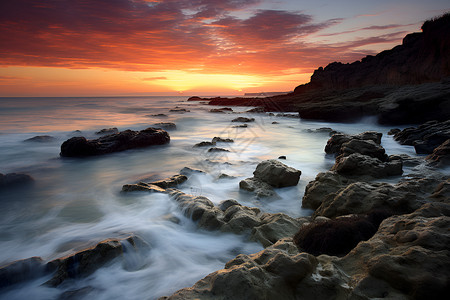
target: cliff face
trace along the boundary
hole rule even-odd
[[[336,90],[375,85],[394,85],[417,84],[439,81],[443,78],[450,76],[450,12],[437,19],[426,21],[422,27],[422,32],[409,34],[403,39],[402,45],[397,46],[390,50],[383,51],[375,56],[368,56],[359,61],[348,64],[334,62],[323,68],[321,67],[314,72],[309,83],[298,86],[294,91],[295,95],[306,91],[318,89],[332,89]]]

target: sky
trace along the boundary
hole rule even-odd
[[[450,11],[449,0],[387,0],[367,1],[363,0],[307,1],[273,0],[25,0],[1,0],[0,5],[0,97],[95,96],[190,95],[241,95],[247,92],[285,92],[293,90],[298,85],[308,82],[313,71],[334,61],[348,63],[393,47],[401,43],[406,34],[419,31],[423,21]]]

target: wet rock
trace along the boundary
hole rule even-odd
[[[184,182],[188,179],[187,176],[183,175],[174,175],[172,177],[157,181],[151,182],[149,184],[158,186],[164,189],[175,187],[180,184]]]
[[[182,113],[189,112],[191,111],[184,108],[180,108],[176,107],[178,108],[170,109],[169,112]]]
[[[220,113],[233,112],[232,108],[226,107],[224,108],[214,109],[210,109],[209,112],[214,113]]]
[[[214,142],[204,141],[201,142],[196,144],[192,147],[200,147],[213,146],[217,143]]]
[[[339,190],[356,181],[355,179],[351,179],[332,171],[328,171],[319,173],[314,180],[308,183],[305,189],[305,193],[302,202],[302,207],[312,209],[317,209],[327,197],[333,197]]]
[[[30,142],[47,143],[52,142],[56,140],[57,139],[53,137],[48,135],[40,135],[42,136],[37,136],[24,140],[24,142]]]
[[[254,122],[255,120],[254,118],[240,117],[233,119],[232,122]]]
[[[155,128],[160,128],[166,130],[173,130],[177,129],[177,127],[175,123],[169,122],[161,122],[159,123],[155,123],[153,126],[157,127]]]
[[[40,257],[32,257],[27,259],[19,260],[15,261],[8,264],[0,267],[0,289],[19,283],[36,278],[45,274],[45,265],[43,261]]]
[[[395,129],[390,129],[387,134],[390,135],[394,135],[399,133],[400,131],[401,133],[401,130],[397,128],[393,128]]]
[[[331,136],[331,137],[327,142],[325,149],[326,154],[335,154],[340,153],[341,148],[343,144],[348,142],[352,140],[372,140],[377,144],[381,144],[382,133],[372,132],[374,131],[370,131],[355,135],[348,135],[340,133],[335,134]]]
[[[118,128],[114,127],[112,128],[108,128],[102,129],[99,131],[95,133],[98,135],[104,135],[115,134],[119,133],[119,132]]]
[[[253,178],[248,178],[241,181],[240,181],[239,185],[240,189],[241,189],[255,193],[257,197],[271,197],[280,198],[270,185],[266,183],[259,179],[252,177]]]
[[[234,141],[233,139],[227,138],[215,137],[212,139],[212,143],[223,142],[229,143],[233,143]]]
[[[239,202],[233,199],[228,199],[230,200],[225,200],[220,202],[219,205],[219,209],[223,210],[221,211],[225,211],[230,207],[236,205],[240,206]]]
[[[267,160],[258,164],[254,173],[254,177],[274,187],[282,187],[293,186],[297,185],[301,175],[301,171],[294,168],[288,166],[282,163],[277,160]]]
[[[286,160],[287,159],[286,156],[279,156],[278,159],[281,159]]]
[[[246,128],[249,126],[247,124],[244,124],[240,125],[232,126],[232,128]]]
[[[34,180],[30,175],[19,173],[12,173],[4,174],[0,173],[0,189],[12,188],[13,187],[28,185],[34,182]]]
[[[342,156],[338,158],[335,164],[331,169],[342,175],[351,176],[369,176],[375,178],[384,178],[384,177],[400,175],[403,173],[401,160],[396,160],[384,162],[380,161],[379,159],[357,153],[355,153],[348,156]]]
[[[61,284],[64,280],[71,278],[76,278],[85,277],[95,272],[96,270],[110,262],[124,253],[124,243],[128,243],[135,248],[137,247],[148,246],[148,244],[137,236],[132,235],[122,239],[108,239],[99,243],[93,247],[82,250],[70,255],[50,261],[46,265],[47,270],[53,271],[54,269],[55,272],[51,279],[46,282],[45,285],[56,287]]]
[[[237,177],[229,175],[227,174],[223,173],[219,175],[218,178],[219,179],[232,179]]]
[[[415,146],[416,152],[419,154],[431,154],[434,149],[443,143],[450,138],[450,120],[442,122],[434,121],[430,121],[423,124],[416,128],[412,127],[406,128],[400,132],[394,135],[394,139],[403,145],[408,145]]]
[[[136,184],[129,184],[123,185],[121,192],[157,192],[164,193],[165,191],[165,189],[160,187],[156,185],[149,184],[144,182],[140,182]]]
[[[92,140],[88,140],[83,137],[74,137],[64,142],[61,146],[61,151],[60,155],[64,157],[81,157],[99,155],[111,153],[136,148],[140,148],[155,145],[162,145],[170,142],[170,138],[167,132],[161,129],[155,128],[148,128],[138,132],[136,131],[128,130],[115,134],[105,136]]]
[[[195,173],[199,174],[202,173],[206,173],[202,170],[188,167],[184,167],[184,168],[180,170],[180,174],[183,175],[191,175]]]
[[[439,146],[435,148],[431,154],[426,157],[426,160],[431,164],[435,166],[439,166],[441,167],[450,165],[450,138],[443,143]]]
[[[280,124],[280,123],[275,121],[273,122],[271,123],[273,124]]]
[[[230,152],[229,150],[222,148],[217,147],[213,147],[213,148],[208,149],[208,152]]]
[[[354,153],[358,153],[372,157],[376,158],[384,162],[388,160],[388,156],[387,156],[383,147],[376,143],[372,140],[367,140],[351,139],[350,141],[343,143],[339,152],[343,156],[348,156]]]

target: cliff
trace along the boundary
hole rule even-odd
[[[338,62],[331,63],[324,68],[320,67],[313,74],[309,83],[296,87],[294,94],[302,93],[309,90],[322,89],[332,89],[336,90],[354,88],[375,85],[395,85],[419,84],[439,81],[443,78],[450,76],[450,12],[440,17],[425,22],[421,28],[423,32],[412,33],[405,36],[403,43],[390,50],[386,50],[374,56],[367,56],[360,61],[345,64]]]

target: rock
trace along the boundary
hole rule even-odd
[[[369,131],[356,135],[348,135],[340,133],[335,134],[331,136],[331,137],[327,142],[325,149],[326,154],[335,154],[340,153],[340,150],[343,144],[350,141],[355,142],[352,140],[363,140],[367,141],[370,140],[374,142],[379,145],[381,143],[382,133],[378,133],[373,131]]]
[[[236,178],[236,176],[232,176],[224,173],[221,173],[218,177],[218,179],[231,179]]]
[[[115,134],[119,133],[119,132],[118,128],[114,127],[112,128],[108,128],[102,129],[99,131],[95,133],[98,135],[104,135]]]
[[[227,107],[223,108],[215,109],[210,109],[209,112],[216,113],[220,113],[233,112],[233,110],[231,108]]]
[[[281,159],[286,160],[287,159],[286,156],[279,156],[278,159]]]
[[[273,121],[272,124],[281,124],[279,122]]]
[[[412,127],[406,128],[394,135],[394,139],[403,145],[408,145],[415,146],[415,149],[418,154],[431,154],[434,149],[443,143],[450,138],[450,120],[448,120],[443,122],[431,121],[425,123],[416,128]]]
[[[13,187],[22,186],[30,184],[34,182],[34,179],[30,176],[26,174],[18,173],[12,173],[4,174],[0,173],[0,189],[12,188]]]
[[[170,142],[170,138],[167,132],[161,129],[153,128],[148,128],[139,132],[128,130],[115,134],[107,135],[94,140],[88,140],[83,137],[74,137],[64,142],[61,146],[61,151],[60,155],[64,157],[82,157],[106,154],[131,149],[145,147],[153,145],[162,145]]]
[[[187,176],[183,175],[174,175],[172,177],[157,181],[151,182],[148,184],[158,186],[164,189],[175,187],[180,184],[184,182],[188,179]]]
[[[335,132],[332,128],[326,127],[320,127],[322,128],[312,129],[306,129],[306,132],[313,133],[325,133],[329,134],[334,131]]]
[[[169,117],[165,114],[161,113],[159,114],[155,114],[149,116],[156,117]]]
[[[258,107],[245,111],[245,113],[265,113],[265,111],[264,107]]]
[[[352,154],[357,153],[379,159],[379,160],[384,162],[388,160],[388,156],[385,153],[385,149],[381,146],[372,140],[367,140],[351,139],[350,141],[343,143],[339,152],[343,157],[348,156]]]
[[[437,166],[446,166],[450,165],[450,138],[443,143],[439,146],[435,148],[431,154],[426,157],[426,160],[431,164]]]
[[[222,148],[217,147],[213,147],[213,148],[208,149],[208,152],[230,152],[229,150]]]
[[[236,205],[240,206],[241,204],[235,200],[233,199],[228,199],[230,200],[225,200],[220,202],[219,205],[219,209],[223,210],[221,211],[225,211],[230,207]]]
[[[302,207],[312,209],[317,209],[322,203],[326,197],[333,197],[339,190],[356,181],[355,179],[348,178],[335,172],[331,171],[322,172],[317,175],[315,179],[307,184],[302,202]]]
[[[233,119],[232,122],[253,122],[256,120],[253,118],[240,117]]]
[[[201,101],[204,100],[200,97],[196,96],[192,96],[190,97],[189,97],[187,101]]]
[[[234,141],[233,139],[227,138],[215,137],[212,139],[212,143],[223,142],[229,143],[233,143]]]
[[[165,191],[165,189],[160,187],[156,185],[149,184],[142,182],[140,182],[136,184],[129,184],[123,185],[122,190],[122,192],[136,192],[140,191],[151,192],[157,192],[164,193]]]
[[[449,204],[450,204],[450,179],[445,180],[447,181],[443,181],[437,185],[431,196],[429,197],[432,201],[443,202]]]
[[[273,191],[272,186],[264,182],[259,179],[252,177],[253,178],[248,178],[241,181],[240,180],[239,186],[241,189],[255,193],[257,197],[272,197],[279,198],[279,197],[275,191]]]
[[[301,175],[301,171],[294,168],[288,166],[276,160],[267,160],[258,164],[255,171],[253,173],[255,178],[259,179],[264,182],[265,182],[274,187],[282,187],[293,186],[297,185]]]
[[[149,245],[138,237],[133,235],[122,239],[107,239],[90,248],[82,250],[71,255],[53,260],[47,263],[47,270],[55,270],[55,272],[50,280],[48,280],[44,285],[55,287],[59,285],[66,279],[73,278],[85,277],[91,274],[101,267],[110,262],[117,257],[122,255],[124,251],[123,243],[128,243],[135,248],[144,245]]]
[[[153,126],[157,127],[155,128],[160,128],[166,130],[173,130],[177,129],[176,124],[171,122],[161,122],[159,123],[155,123]]]
[[[300,118],[299,114],[292,114],[284,113],[280,113],[275,115],[277,116],[275,117],[281,117],[294,118],[298,119],[296,118]]]
[[[180,174],[183,175],[191,175],[195,173],[199,174],[202,173],[204,174],[205,172],[199,169],[192,168],[188,167],[184,167],[184,168],[180,170]]]
[[[16,261],[0,267],[0,289],[10,286],[14,284],[23,282],[45,275],[46,271],[44,261],[39,257],[32,257],[25,259]]]
[[[24,142],[32,142],[45,143],[52,142],[56,140],[57,139],[53,137],[48,135],[43,135],[41,136],[37,136],[24,140]]]
[[[357,153],[355,153],[348,156],[339,156],[335,164],[331,169],[342,175],[351,176],[364,176],[364,175],[376,178],[384,178],[384,177],[400,175],[403,173],[401,160],[396,160],[385,162],[380,161],[379,159]]]
[[[204,141],[201,142],[196,144],[192,147],[200,147],[213,146],[217,143],[214,142]]]
[[[244,124],[240,125],[232,126],[232,128],[246,128],[249,126],[247,124]]]
[[[178,108],[170,109],[169,112],[173,112],[180,113],[190,112],[191,111],[184,108],[182,108],[176,107]]]
[[[387,134],[390,135],[394,135],[399,133],[400,131],[401,133],[401,130],[397,128],[393,128],[395,129],[390,129]]]

